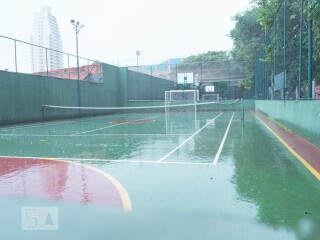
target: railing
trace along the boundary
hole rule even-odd
[[[77,72],[78,69],[77,64],[77,56],[73,54],[67,53],[19,40],[12,38],[0,35],[0,70],[5,71],[25,73],[46,76],[76,80],[78,79]],[[101,67],[99,61],[79,56],[79,64],[80,80],[87,80],[91,74],[101,73]],[[32,56],[32,52],[39,51],[39,50],[43,51],[44,59],[37,59],[39,67],[35,70]],[[51,64],[55,61],[58,62],[56,58],[60,58],[60,64]]]

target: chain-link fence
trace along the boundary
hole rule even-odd
[[[270,27],[266,32],[265,36],[262,42],[262,46],[257,56],[255,68],[255,97],[259,99],[309,99],[320,98],[320,5],[320,1],[316,0],[282,0]]]
[[[229,99],[242,98],[246,95],[247,91],[242,85],[242,81],[247,78],[248,64],[246,61],[214,61],[212,62],[197,62],[187,63],[181,62],[177,64],[171,64],[149,65],[130,67],[128,68],[132,71],[143,73],[152,77],[165,79],[174,82],[176,89],[199,89],[200,93],[200,98],[205,95],[210,96],[210,94],[219,94],[220,98],[225,99]]]
[[[97,61],[78,56],[79,64],[79,72],[78,69],[77,56],[75,55],[47,48],[0,35],[0,50],[1,54],[0,61],[0,70],[4,71],[24,73],[45,76],[75,80],[80,80],[96,82],[102,82],[101,71],[102,71],[100,63]]]

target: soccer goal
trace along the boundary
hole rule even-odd
[[[196,121],[197,117],[197,101],[199,101],[199,90],[172,90],[165,92],[165,107],[166,125],[167,133],[171,128],[173,123],[179,119],[181,120],[182,115],[183,121],[189,122]]]
[[[165,113],[192,113],[196,114],[197,105],[197,101],[199,101],[199,91],[197,90],[172,90],[170,91],[166,91],[165,94]]]
[[[214,94],[210,93],[208,94],[203,94],[202,96],[202,100],[219,101],[220,99],[220,98],[219,94]]]
[[[173,90],[169,91],[166,91],[165,94],[165,101],[166,105],[169,105],[183,103],[197,103],[195,102],[199,101],[199,91],[197,90]]]

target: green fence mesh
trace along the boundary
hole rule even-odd
[[[270,27],[267,31],[262,42],[261,48],[257,56],[254,72],[255,74],[255,97],[258,99],[304,99],[319,98],[320,94],[319,90],[320,80],[320,27],[320,2],[313,0],[295,0],[291,1],[287,0],[282,0],[280,4],[277,12]]]

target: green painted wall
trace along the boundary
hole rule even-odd
[[[41,120],[42,116],[41,107],[44,104],[50,104],[61,105],[61,104],[73,106],[77,103],[77,88],[76,81],[65,80],[19,73],[4,72],[0,70],[0,125],[15,124],[25,122],[32,122]]]
[[[0,87],[1,91],[0,100],[0,125],[7,125],[21,123],[41,121],[42,119],[41,105],[48,105],[78,106],[78,81],[25,74],[0,71]],[[119,102],[117,97],[119,88],[118,80],[119,76],[118,68],[114,66],[103,64],[103,72],[104,84],[99,84],[80,81],[80,102],[82,107],[94,107],[119,106]],[[78,116],[78,110],[46,110],[45,114],[46,120]],[[83,110],[81,113],[86,114]]]
[[[22,123],[42,121],[42,114],[41,109],[42,105],[73,106],[78,107],[78,82],[67,79],[63,79],[19,73],[0,71],[0,126]],[[142,100],[164,99],[164,91],[169,90],[173,88],[173,82],[167,81],[162,79],[151,77],[145,74],[130,71],[126,68],[120,68],[110,65],[102,64],[103,83],[92,83],[84,81],[80,81],[80,103],[82,107],[111,107],[130,106],[129,96]],[[66,110],[60,110],[46,109],[45,114],[45,120],[69,118],[79,116],[79,111],[70,109]],[[97,112],[80,110],[80,114],[84,116],[102,113],[103,111]]]
[[[127,75],[127,79],[128,99],[129,101],[134,100],[164,100],[165,96],[165,91],[172,90],[174,89],[174,82],[159,78],[145,74],[128,70]]]
[[[88,82],[81,82],[81,100],[82,98],[81,107],[115,107],[119,106],[118,96],[119,86],[118,80],[119,78],[119,68],[111,65],[104,64],[102,65],[103,77],[103,84],[92,83]]]
[[[269,101],[257,100],[255,104],[257,110],[262,112],[286,127],[293,132],[303,137],[314,144],[320,147],[320,101]]]
[[[254,110],[255,108],[255,100],[245,100],[247,99],[243,100],[243,104],[244,108],[245,111],[250,110]]]
[[[126,106],[126,105],[128,101],[128,91],[127,87],[128,77],[128,71],[127,67],[120,67],[119,70],[119,76],[118,87],[119,85],[118,94],[118,98],[119,106]]]

